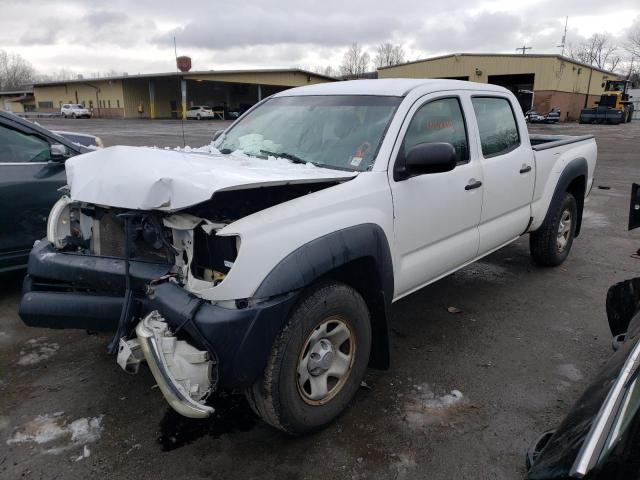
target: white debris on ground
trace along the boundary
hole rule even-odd
[[[450,415],[467,401],[461,392],[455,389],[441,395],[436,394],[432,386],[428,384],[414,385],[411,394],[407,396],[407,402],[405,406],[405,420],[411,425],[415,427],[420,427],[428,425],[442,424],[448,424]]]
[[[24,345],[23,349],[19,350],[20,357],[17,363],[22,366],[33,365],[49,358],[56,353],[60,348],[58,344],[45,342],[48,337],[40,337],[38,338],[28,340]]]
[[[102,416],[87,418],[81,418],[70,422],[63,412],[57,412],[52,414],[40,415],[25,424],[19,429],[15,431],[12,437],[7,440],[7,445],[16,444],[33,443],[48,447],[44,453],[57,455],[71,449],[83,445],[81,457],[74,457],[75,461],[88,457],[91,453],[86,444],[97,442],[103,433]]]
[[[1,331],[0,332],[0,343],[7,341],[9,341],[11,337],[10,336],[10,335],[5,332]]]

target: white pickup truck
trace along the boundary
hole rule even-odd
[[[184,415],[201,419],[214,412],[207,399],[221,390],[242,389],[256,413],[273,426],[295,435],[319,429],[336,417],[354,397],[368,366],[385,369],[389,363],[388,320],[393,302],[529,233],[532,258],[543,267],[562,264],[580,230],[584,201],[592,186],[597,147],[592,137],[530,136],[516,98],[502,87],[461,81],[396,79],[340,82],[291,89],[267,98],[246,113],[201,151],[176,151],[116,146],[69,159],[66,163],[69,190],[50,212],[47,238],[37,243],[30,255],[20,314],[27,325],[117,332],[109,348],[124,369],[134,373],[146,361],[169,405]]]

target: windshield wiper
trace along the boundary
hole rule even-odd
[[[307,163],[314,163],[303,159],[293,154],[288,153],[284,152],[280,153],[273,152],[266,150],[261,149],[260,152],[264,154],[269,155],[276,157],[284,158],[293,162],[294,163],[306,164]]]

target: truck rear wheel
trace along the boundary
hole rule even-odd
[[[345,409],[356,393],[367,369],[371,345],[371,326],[368,308],[360,294],[345,284],[334,282],[326,282],[311,288],[293,310],[286,325],[276,340],[264,374],[245,393],[251,407],[263,420],[274,427],[294,435],[302,435],[321,429],[332,421]]]
[[[564,262],[568,255],[572,245],[575,234],[577,218],[577,204],[574,196],[570,193],[566,192],[560,201],[550,207],[551,216],[547,218],[540,228],[530,234],[530,251],[533,259],[538,265],[551,267],[559,265]]]

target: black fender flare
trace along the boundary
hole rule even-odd
[[[293,251],[278,263],[264,279],[254,294],[254,298],[267,298],[303,289],[322,277],[336,271],[350,263],[359,260],[366,260],[374,267],[377,278],[365,278],[365,284],[370,295],[363,295],[368,302],[372,320],[373,339],[370,366],[377,368],[389,368],[389,351],[388,322],[394,290],[394,279],[392,258],[388,240],[383,230],[378,224],[364,223],[332,232],[311,241]]]
[[[588,175],[588,164],[585,158],[579,157],[572,160],[566,165],[559,178],[546,214],[543,223],[549,221],[552,214],[551,207],[561,200],[570,184],[576,179],[582,176],[585,180],[585,192],[582,198],[576,198],[578,209],[578,216],[575,233],[576,238],[579,235],[581,227],[583,213],[584,199],[587,193],[586,191]]]

